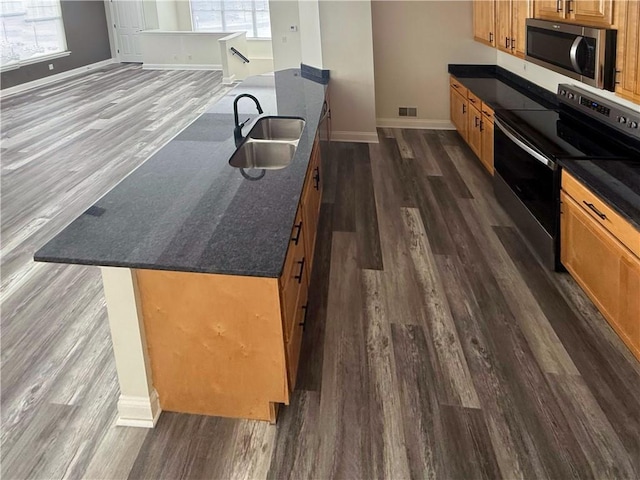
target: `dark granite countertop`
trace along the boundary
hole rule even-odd
[[[251,77],[231,91],[68,226],[33,255],[36,261],[179,271],[271,277],[278,277],[282,269],[311,152],[322,111],[326,85],[302,78],[297,68],[266,75]],[[297,116],[307,121],[291,165],[281,170],[268,170],[262,179],[254,182],[243,178],[239,170],[227,164],[236,147],[233,136],[233,100],[239,93],[251,93],[258,98],[266,115]],[[257,116],[254,103],[246,99],[238,102],[241,119]],[[243,128],[246,135],[252,123]]]
[[[635,160],[592,160],[562,159],[558,161],[562,168],[578,179],[623,217],[640,231],[640,159]]]
[[[554,94],[496,65],[462,65],[450,64],[447,71],[456,77],[459,81],[493,109],[555,109],[558,105]]]

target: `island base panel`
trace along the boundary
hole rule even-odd
[[[275,421],[275,403],[289,403],[289,398],[283,329],[277,279],[210,274],[148,270],[136,270],[153,381],[163,410],[210,415]]]

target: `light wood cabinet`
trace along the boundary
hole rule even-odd
[[[474,0],[474,39],[485,42],[480,36],[485,32],[475,25],[475,18],[483,18],[484,25],[491,25],[496,35],[491,35],[491,45],[502,51],[524,58],[526,43],[526,19],[532,16],[531,6],[532,2],[528,0],[496,0],[492,1]],[[485,20],[490,10],[493,15],[492,20]]]
[[[614,23],[614,0],[559,0],[555,1],[549,0],[536,0],[534,3],[534,18],[580,24],[598,27],[610,28]]]
[[[566,180],[578,182],[563,171],[561,199],[561,261],[577,282],[581,286],[613,328],[638,359],[640,359],[640,259],[601,222],[595,219],[591,210],[585,207],[585,201],[575,197],[566,188]],[[640,239],[640,232],[635,231],[636,236]]]
[[[616,93],[620,96],[632,101],[636,103],[640,103],[640,3],[636,0],[619,0],[616,4],[618,10],[618,32]]]
[[[461,89],[457,89],[453,82],[450,88],[450,113],[452,122],[463,139],[467,140],[468,128],[467,122],[468,114],[468,101],[466,97],[466,89],[464,89],[464,95],[460,93]]]
[[[296,380],[307,306],[308,290],[320,203],[321,185],[313,180],[320,171],[319,145],[316,139],[311,156],[281,275],[275,278],[151,270],[135,270],[136,279],[153,382],[163,410],[199,414],[264,420],[275,422],[278,403],[288,404]]]
[[[494,134],[493,111],[492,109],[483,103],[482,110],[482,117],[480,129],[482,133],[482,149],[479,157],[486,169],[493,175],[494,171]]]
[[[477,157],[481,157],[482,153],[482,129],[481,131],[482,114],[479,108],[470,103],[469,108],[467,132],[467,142],[470,147]]]
[[[495,46],[495,4],[494,0],[475,0],[473,3],[473,31],[475,40],[490,46]]]

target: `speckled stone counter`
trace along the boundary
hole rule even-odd
[[[555,97],[552,93],[496,65],[476,65],[450,64],[447,71],[456,77],[461,83],[494,109],[554,109],[557,105]]]
[[[565,159],[559,160],[559,164],[591,190],[640,231],[640,159],[624,161],[610,160],[598,160],[594,161],[588,160]]]
[[[300,70],[290,69],[273,74],[250,77],[224,97],[39,250],[33,255],[36,261],[149,269],[271,277],[278,277],[281,272],[311,152],[322,111],[326,86],[300,76]],[[239,169],[230,166],[228,162],[236,147],[233,136],[233,99],[240,93],[251,93],[258,98],[266,115],[304,117],[306,124],[291,164],[284,169],[267,171],[262,179],[255,181],[244,179]],[[239,101],[240,121],[258,116],[254,104],[246,98]],[[243,129],[244,135],[250,130],[253,120]]]

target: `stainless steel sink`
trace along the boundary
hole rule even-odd
[[[297,141],[293,142],[260,140],[247,139],[236,151],[232,156],[229,162],[230,165],[237,168],[273,170],[287,167],[291,162],[294,156],[297,146]]]
[[[299,140],[305,125],[305,120],[293,117],[263,117],[258,120],[249,133],[248,137],[254,139],[288,141],[295,141]]]

